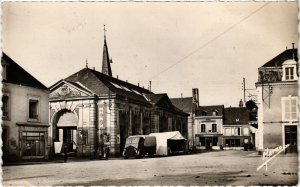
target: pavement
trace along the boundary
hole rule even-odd
[[[298,155],[294,154],[284,154],[280,155],[271,161],[268,165],[268,171],[264,168],[257,172],[256,169],[263,161],[261,156],[252,151],[229,150],[227,151],[217,151],[185,155],[166,157],[160,157],[140,159],[129,159],[115,158],[108,160],[85,160],[69,159],[67,163],[59,162],[46,162],[46,164],[31,164],[3,166],[3,186],[57,186],[72,186],[79,185],[83,186],[98,185],[104,186],[108,185],[113,186],[126,185],[124,186],[146,185],[155,186],[153,185],[166,186],[174,185],[187,186],[195,185],[198,186],[208,185],[212,186],[229,185],[233,186],[240,185],[248,186],[249,185],[298,185]]]

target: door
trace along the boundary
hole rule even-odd
[[[286,149],[286,153],[297,153],[297,126],[295,125],[293,126],[285,126],[285,145],[290,144],[290,146]]]
[[[211,150],[212,148],[212,138],[206,138],[205,140],[206,150]]]
[[[68,152],[74,152],[74,144],[75,142],[73,138],[74,136],[74,129],[70,128],[64,128],[63,131],[63,141],[64,145],[65,143],[67,144],[67,148]]]
[[[3,148],[2,146],[3,156],[3,161],[6,162],[8,158],[8,132],[7,128],[3,128],[2,130],[3,130],[2,134]]]

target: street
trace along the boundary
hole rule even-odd
[[[113,158],[109,160],[98,160],[70,161],[66,163],[48,162],[44,164],[19,165],[3,166],[3,186],[21,186],[70,185],[152,185],[243,185],[296,185],[298,180],[298,158],[296,154],[282,154],[272,160],[268,166],[268,171],[263,168],[257,172],[256,168],[263,162],[262,157],[257,155],[257,152],[249,151],[229,150],[231,151],[218,151],[187,155],[138,159],[131,159]]]

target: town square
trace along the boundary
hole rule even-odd
[[[2,121],[1,125],[2,141],[2,181],[4,186],[133,186],[146,186],[261,185],[298,185],[298,154],[297,131],[299,124],[298,84],[299,72],[298,61],[297,2],[228,2],[224,3],[214,2],[141,2],[100,2],[3,2],[2,33]]]

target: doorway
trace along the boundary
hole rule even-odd
[[[297,150],[297,125],[292,125],[294,126],[285,126],[285,145],[290,144],[290,146],[286,149],[286,153],[295,153],[299,152]]]
[[[205,144],[206,150],[211,150],[212,148],[212,138],[205,138]]]

